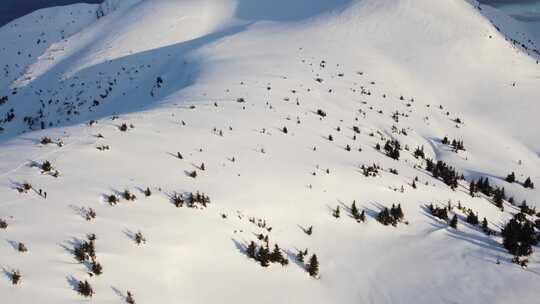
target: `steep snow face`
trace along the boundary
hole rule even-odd
[[[82,5],[38,11],[0,29],[6,40],[0,62],[7,71],[0,79],[0,132],[0,216],[9,226],[0,230],[0,263],[5,275],[0,278],[0,298],[8,303],[72,303],[84,299],[77,293],[79,280],[88,280],[95,292],[92,301],[99,303],[124,302],[130,289],[137,303],[461,303],[533,303],[538,299],[539,248],[530,256],[527,270],[513,264],[498,232],[519,209],[521,202],[540,209],[540,139],[537,134],[540,91],[535,41],[526,39],[518,23],[496,10],[465,0],[309,0],[143,0],[139,1],[108,1],[101,5]],[[262,245],[259,234],[268,235],[270,248],[277,243],[291,263],[263,268],[245,253],[250,240]],[[90,259],[78,264],[72,251],[90,233],[96,233],[96,259],[103,267],[103,273],[93,277]],[[426,169],[427,158],[445,162],[464,177],[454,190]],[[506,198],[498,207],[493,196],[469,192],[469,182],[488,177],[491,187],[504,187]],[[400,203],[406,218],[394,228],[376,222],[378,212]],[[211,204],[180,205],[175,196],[200,191],[211,197]],[[432,215],[427,205],[449,208],[448,215],[458,218],[457,230]],[[309,255],[316,254],[320,262],[319,279],[309,277],[306,271]],[[470,211],[487,220],[490,234],[465,221]],[[400,141],[399,159],[388,158],[384,144],[391,140]],[[443,138],[463,140],[465,150],[455,151]],[[352,203],[366,215],[366,222],[357,222],[352,215]],[[21,270],[22,284],[13,286],[12,270]],[[310,251],[304,262],[297,260],[298,250]],[[523,187],[527,176],[537,185],[534,189]],[[136,245],[138,231],[145,236],[147,243]],[[135,201],[123,198],[125,189],[136,196]],[[510,172],[515,172],[517,182],[504,181]],[[59,144],[39,144],[44,136]],[[29,252],[18,252],[19,242],[25,243]],[[415,148],[421,148],[426,157],[414,156]],[[48,41],[36,43],[43,31]],[[44,170],[46,160],[51,162],[51,171]],[[109,199],[111,195],[120,198],[118,205]],[[61,32],[69,21],[69,32]],[[25,181],[33,186],[25,192]]]
[[[99,6],[97,12],[97,17],[100,18],[109,14],[119,9],[127,8],[144,0],[104,0]]]

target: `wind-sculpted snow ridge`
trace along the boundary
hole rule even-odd
[[[8,303],[71,303],[90,299],[94,303],[535,303],[540,276],[537,241],[540,225],[540,139],[537,135],[540,90],[534,40],[526,39],[519,24],[495,9],[464,0],[354,0],[177,0],[145,0],[137,1],[108,1],[101,5],[79,5],[41,10],[0,28],[5,44],[0,51],[0,235],[0,299]]]

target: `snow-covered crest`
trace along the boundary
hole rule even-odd
[[[11,303],[32,303],[38,296],[43,303],[73,303],[90,294],[86,280],[94,292],[92,302],[184,303],[454,303],[534,303],[540,268],[536,246],[526,269],[512,263],[512,246],[503,246],[502,228],[521,210],[531,222],[538,219],[530,209],[540,207],[540,171],[538,127],[538,42],[529,39],[518,22],[489,7],[463,0],[365,0],[359,1],[147,0],[143,1],[109,1],[102,5],[74,6],[39,11],[1,29],[0,36],[9,43],[0,53],[0,234],[1,297]],[[75,25],[69,32],[61,32],[68,23]],[[23,279],[12,284],[19,273]]]

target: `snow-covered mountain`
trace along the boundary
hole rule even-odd
[[[531,233],[537,238],[540,222],[532,209],[540,207],[540,191],[531,184],[540,182],[540,104],[540,44],[524,25],[492,7],[464,0],[213,0],[107,0],[101,5],[81,4],[40,10],[0,27],[0,266],[5,274],[0,281],[0,299],[12,303],[69,303],[85,301],[78,283],[88,281],[94,293],[90,300],[97,303],[122,303],[129,300],[128,289],[137,303],[535,303],[538,298],[540,263],[536,245],[526,267],[517,266],[500,232],[517,213],[521,225],[537,222]],[[277,243],[281,249],[269,257],[289,264],[264,266],[266,244],[272,252]],[[317,276],[310,259],[314,253],[320,262]],[[23,278],[13,285],[17,270]],[[297,253],[308,250],[302,262]],[[391,214],[385,217],[384,209],[393,207]]]

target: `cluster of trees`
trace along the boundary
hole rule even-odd
[[[362,165],[361,168],[362,171],[364,176],[368,177],[373,176],[371,177],[375,177],[379,174],[380,166],[379,166],[375,164],[368,166]]]
[[[402,210],[401,206],[399,203],[396,207],[394,203],[390,209],[389,210],[386,206],[382,211],[381,210],[377,216],[377,221],[384,225],[390,225],[395,226],[404,219],[404,214]]]
[[[495,186],[495,188],[491,186],[487,177],[485,178],[480,177],[478,181],[471,180],[469,190],[470,195],[474,197],[476,192],[480,192],[489,197],[493,197],[493,201],[496,206],[504,210],[503,202],[506,198],[505,190],[504,187],[500,188]]]
[[[19,270],[12,270],[9,274],[9,276],[11,280],[13,285],[15,285],[19,284],[22,278],[22,276]]]
[[[123,198],[126,200],[130,201],[134,201],[136,200],[136,196],[130,192],[130,191],[126,189],[122,194]]]
[[[81,211],[84,218],[88,221],[90,221],[96,218],[97,214],[93,208],[87,208],[89,209],[83,208]]]
[[[453,139],[450,143],[449,138],[445,136],[442,141],[443,144],[447,145],[451,145],[454,151],[465,150],[463,140],[457,140]]]
[[[365,212],[366,211],[362,210],[361,214],[356,206],[355,201],[353,201],[351,208],[351,213],[353,218],[358,222],[364,222],[366,221],[366,217]]]
[[[528,206],[526,201],[524,200],[520,206],[520,212],[529,215],[534,215],[536,212],[535,207],[532,208]]]
[[[269,247],[269,243],[267,237],[264,245],[259,246],[253,241],[249,244],[246,250],[246,253],[248,257],[253,259],[260,263],[261,267],[268,267],[272,263],[278,263],[285,267],[289,262],[287,258],[284,257],[280,248],[278,244],[275,244],[274,249],[271,251]]]
[[[143,232],[139,231],[135,234],[134,238],[135,242],[137,245],[141,245],[145,243],[146,243],[146,239],[142,233]]]
[[[0,229],[7,229],[8,225],[6,221],[5,220],[0,218]]]
[[[417,147],[414,152],[414,157],[418,159],[419,158],[424,159],[425,157],[424,146],[420,146],[422,147]]]
[[[318,109],[317,111],[317,115],[319,115],[321,117],[326,117],[326,112],[321,109]]]
[[[534,184],[531,180],[529,176],[525,181],[523,185],[526,188],[534,189]]]
[[[116,195],[112,194],[106,197],[107,202],[112,206],[116,205],[119,201],[119,199]]]
[[[22,253],[27,252],[28,250],[25,244],[21,242],[19,242],[17,248],[18,251]]]
[[[395,140],[387,140],[384,146],[384,149],[387,156],[396,160],[399,160],[401,147],[399,141]]]
[[[28,182],[23,182],[21,185],[16,187],[16,190],[20,193],[26,193],[32,189],[33,188],[31,184]]]
[[[533,246],[537,244],[539,236],[535,230],[534,223],[528,220],[526,215],[522,213],[518,213],[507,223],[501,232],[503,239],[503,246],[512,254],[516,256],[529,256],[533,251]]]
[[[308,249],[303,250],[305,251],[299,251],[297,254],[297,258],[298,262],[303,264],[306,270],[309,274],[311,276],[317,278],[319,275],[319,262],[317,257],[315,253],[310,257],[309,261],[306,265],[305,262],[305,257],[308,256]]]
[[[94,291],[92,287],[88,281],[86,280],[82,281],[79,281],[77,290],[79,294],[85,297],[91,297],[94,295]]]
[[[95,234],[87,234],[87,239],[75,245],[73,252],[74,256],[76,260],[82,263],[89,263],[89,267],[93,274],[98,275],[102,274],[103,268],[101,264],[97,260],[95,248],[95,242],[96,238]]]
[[[205,207],[211,202],[210,197],[206,195],[197,191],[195,194],[191,192],[185,197],[184,195],[176,193],[171,197],[171,200],[175,206],[180,208],[181,206],[182,208],[185,203],[189,208],[194,208],[199,204]]]
[[[436,217],[445,221],[448,221],[448,209],[445,207],[441,207],[435,206],[432,204],[431,203],[428,207],[428,208],[432,215]]]
[[[523,185],[523,187],[527,188],[534,189],[534,184],[529,176],[524,182]],[[506,178],[505,179],[507,182],[512,183],[516,182],[516,180],[515,173],[513,172],[509,174],[508,174]]]
[[[426,170],[432,173],[434,178],[441,178],[443,182],[449,186],[453,189],[456,189],[458,185],[458,180],[463,178],[463,176],[460,176],[454,168],[448,165],[444,161],[439,161],[435,164],[432,159],[426,159]]]

